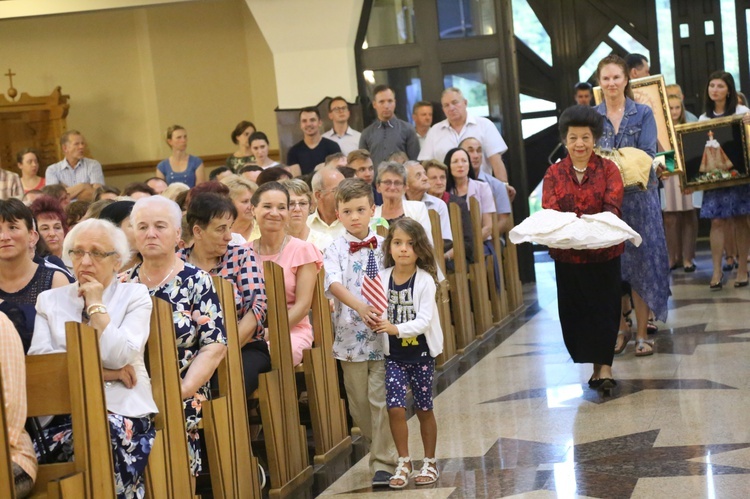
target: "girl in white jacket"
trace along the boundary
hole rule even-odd
[[[385,270],[379,273],[388,303],[386,318],[382,320],[376,331],[384,333],[384,345],[386,376],[386,397],[391,430],[399,457],[396,472],[390,480],[390,487],[399,489],[407,486],[410,476],[414,473],[408,449],[408,429],[406,421],[405,400],[407,385],[411,385],[422,435],[425,456],[421,470],[414,480],[417,485],[426,485],[436,482],[439,476],[436,464],[435,454],[437,427],[433,411],[432,387],[435,364],[434,358],[442,352],[443,342],[436,301],[436,282],[437,268],[432,247],[422,226],[411,218],[402,218],[393,223],[383,246]]]

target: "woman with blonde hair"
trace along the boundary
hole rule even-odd
[[[237,216],[232,227],[232,242],[236,244],[243,244],[246,242],[260,237],[260,233],[255,222],[253,207],[251,201],[252,195],[258,188],[257,184],[248,180],[241,176],[237,175],[231,175],[221,180],[221,183],[225,185],[229,188],[229,196],[237,211]]]
[[[302,240],[315,243],[315,241],[310,241],[311,232],[307,224],[307,218],[314,210],[311,191],[307,183],[300,179],[283,180],[281,183],[290,193],[288,234]],[[319,248],[316,243],[317,248],[321,250],[325,248]]]

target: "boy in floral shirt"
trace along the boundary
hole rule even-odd
[[[395,447],[391,436],[385,397],[385,370],[382,338],[372,330],[380,322],[380,315],[362,295],[362,286],[368,261],[372,253],[380,271],[383,259],[382,244],[384,240],[370,229],[370,224],[375,208],[371,185],[357,178],[342,181],[336,192],[337,216],[346,229],[346,233],[336,239],[325,251],[324,258],[326,295],[334,300],[333,322],[335,331],[333,354],[341,363],[350,411],[354,422],[370,445],[370,470],[373,475],[373,486],[388,486],[397,458]]]

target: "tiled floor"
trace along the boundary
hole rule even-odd
[[[526,287],[527,310],[439,381],[435,407],[439,430],[438,455],[442,475],[437,485],[425,489],[410,485],[406,491],[372,490],[365,459],[359,460],[321,494],[342,497],[367,497],[372,494],[392,494],[400,498],[567,497],[679,497],[750,498],[750,288],[733,289],[731,279],[722,292],[709,292],[710,266],[707,253],[700,254],[696,274],[673,273],[670,317],[655,337],[655,356],[635,358],[632,341],[625,353],[615,358],[613,370],[619,385],[611,396],[603,396],[587,388],[590,366],[572,364],[562,341],[557,314],[553,264],[548,261],[537,263],[537,285]],[[409,420],[413,458],[422,458],[417,418]]]

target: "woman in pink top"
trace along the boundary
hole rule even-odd
[[[312,244],[288,235],[287,230],[289,219],[289,206],[290,198],[288,190],[278,182],[269,182],[264,184],[254,193],[251,201],[254,207],[255,216],[262,236],[251,243],[260,262],[271,261],[284,268],[285,292],[287,301],[293,358],[294,365],[301,363],[303,350],[311,348],[313,340],[313,332],[308,316],[310,309],[318,272],[322,266],[322,253]]]
[[[0,312],[0,372],[2,376],[0,387],[3,391],[5,406],[5,412],[13,474],[17,499],[27,497],[31,491],[37,472],[37,461],[30,437],[24,428],[27,406],[25,372],[25,358],[21,339],[10,319],[4,314]]]

